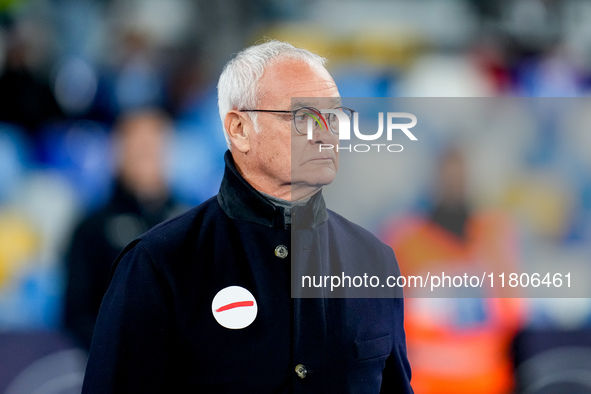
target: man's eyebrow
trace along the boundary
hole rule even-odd
[[[323,108],[317,108],[320,109],[328,109],[332,107],[336,107],[341,106],[342,102],[340,97],[334,97],[336,98],[317,99],[313,101],[303,100],[298,100],[292,99],[292,108],[309,107],[318,107],[321,103]]]

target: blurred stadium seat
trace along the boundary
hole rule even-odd
[[[58,332],[44,331],[35,331],[33,332],[4,332],[0,333],[0,385],[0,392],[7,394],[80,394],[86,361],[86,355],[84,351],[74,348],[68,339]]]
[[[13,125],[0,122],[0,203],[5,202],[14,192],[18,187],[20,181],[29,164],[31,153],[29,143],[21,129]]]
[[[106,127],[95,122],[89,121],[73,121],[49,125],[42,131],[39,139],[40,143],[39,152],[40,159],[44,167],[56,170],[66,178],[72,185],[84,207],[88,208],[97,206],[105,200],[108,195],[113,169],[111,148],[108,131]]]

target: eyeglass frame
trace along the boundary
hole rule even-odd
[[[295,110],[277,110],[255,109],[241,109],[237,111],[242,112],[252,112],[275,113],[292,113],[292,120],[294,123],[294,127],[299,135],[305,135],[307,134],[299,131],[295,124],[295,114],[299,111],[303,109],[308,109],[315,113],[319,115],[324,122],[326,127],[334,134],[339,134],[338,131],[336,133],[328,124],[328,122],[322,114],[321,111],[313,107],[302,107]],[[333,109],[345,109],[351,112],[350,119],[356,111],[347,107],[341,106]]]

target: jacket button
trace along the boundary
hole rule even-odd
[[[276,254],[274,255],[280,258],[283,259],[288,256],[288,250],[286,246],[282,245],[278,245],[275,249],[274,253]]]
[[[307,375],[308,372],[306,368],[303,364],[299,364],[295,367],[295,371],[297,375],[300,379],[304,379]]]

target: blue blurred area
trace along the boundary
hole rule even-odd
[[[20,180],[27,168],[31,155],[29,143],[22,131],[18,127],[13,125],[0,123],[0,185],[3,185],[0,189],[0,203],[9,199],[19,185]]]
[[[76,121],[67,121],[49,125],[39,133],[37,150],[39,165],[44,168],[53,169],[61,173],[77,192],[81,204],[87,209],[95,208],[104,203],[108,195],[113,171],[112,165],[113,161],[108,131],[106,127],[95,122],[78,120]]]

